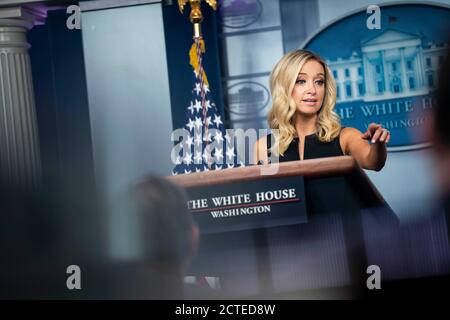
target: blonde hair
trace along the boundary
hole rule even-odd
[[[340,119],[333,109],[334,109],[336,101],[336,86],[335,81],[329,69],[324,60],[317,55],[307,50],[296,50],[286,54],[275,66],[270,76],[270,87],[272,98],[272,106],[268,116],[269,128],[278,130],[275,135],[275,144],[271,151],[281,155],[285,152],[297,133],[293,122],[297,107],[291,95],[293,91],[295,83],[299,73],[307,61],[314,60],[322,64],[325,72],[325,94],[322,106],[318,113],[317,126],[317,136],[321,142],[329,142],[338,136],[341,128]]]

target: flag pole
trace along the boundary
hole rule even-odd
[[[202,58],[202,54],[205,50],[205,47],[201,31],[201,23],[203,20],[203,15],[201,9],[201,0],[178,0],[180,12],[183,13],[184,6],[189,3],[191,7],[190,16],[190,20],[193,25],[193,29],[194,33],[193,37],[194,41],[193,47],[195,46],[196,51],[195,58],[192,64],[200,81],[201,99],[203,127],[204,128],[203,137],[207,145],[206,147],[207,161],[208,168],[211,169],[212,160],[209,153],[210,151],[208,137],[207,111],[205,93],[205,84],[209,84],[208,83],[203,67]],[[205,0],[215,11],[217,6],[216,0]]]
[[[231,169],[236,165],[238,160],[237,155],[234,150],[233,144],[228,148],[227,144],[234,138],[225,133],[225,128],[215,104],[212,102],[208,80],[203,65],[203,54],[205,51],[205,44],[202,35],[201,28],[201,24],[204,18],[201,11],[201,4],[202,0],[177,0],[181,14],[186,4],[191,4],[190,21],[193,25],[193,41],[189,54],[189,60],[195,74],[194,81],[194,88],[192,91],[191,105],[186,109],[186,123],[185,127],[189,129],[187,138],[183,137],[182,158],[178,154],[173,174],[183,174],[208,170],[220,170],[226,166]],[[216,11],[216,0],[204,0]],[[220,160],[226,160],[230,157],[230,161],[226,164]],[[196,131],[201,128],[201,133]],[[241,160],[240,166],[244,166]],[[210,125],[213,129],[209,130]]]

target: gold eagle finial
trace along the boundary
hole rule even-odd
[[[184,9],[184,8],[187,2],[191,5],[190,20],[192,24],[193,22],[194,28],[194,38],[201,38],[200,23],[202,22],[203,18],[200,5],[201,4],[201,0],[178,0],[179,9],[182,14]],[[217,7],[217,1],[215,0],[205,0],[215,11]]]

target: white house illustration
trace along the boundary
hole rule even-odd
[[[436,89],[439,66],[442,64],[448,44],[437,46],[431,43],[423,47],[420,36],[389,29],[375,37],[361,43],[360,52],[353,52],[351,57],[344,59],[340,57],[336,60],[326,60],[333,73],[337,86],[337,102],[346,102],[359,100],[368,101],[374,101],[428,94],[432,90]]]

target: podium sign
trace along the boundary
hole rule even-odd
[[[189,197],[188,206],[192,213],[194,218],[198,225],[202,234],[234,231],[303,223],[307,222],[305,202],[304,179],[301,175],[263,180],[238,182],[208,186],[192,187],[187,189]]]

